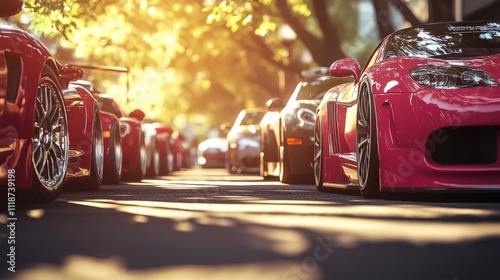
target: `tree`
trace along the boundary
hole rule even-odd
[[[280,95],[279,72],[289,73],[287,80],[293,87],[301,70],[314,66],[328,66],[334,61],[347,55],[357,57],[363,62],[373,45],[358,37],[357,1],[325,0],[257,0],[253,1],[233,0],[190,0],[174,5],[170,1],[154,0],[49,0],[43,1],[27,0],[25,6],[32,19],[31,27],[35,32],[55,37],[60,46],[55,56],[67,63],[102,64],[116,66],[126,66],[130,68],[130,92],[126,94],[125,77],[101,73],[89,72],[88,78],[94,79],[121,102],[127,111],[139,107],[145,109],[150,116],[171,124],[180,115],[204,115],[210,125],[215,126],[234,118],[242,108],[262,106],[268,98]],[[293,29],[298,38],[292,42],[280,40],[278,33],[279,26],[287,24]],[[312,61],[305,61],[301,58],[306,51],[311,54]],[[404,5],[400,0],[385,0],[384,3],[398,3]],[[291,93],[290,86],[283,97],[287,97]],[[406,6],[400,6],[404,12]]]

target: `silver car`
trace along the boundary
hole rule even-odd
[[[267,110],[266,108],[254,108],[241,110],[227,136],[228,143],[227,162],[227,168],[230,174],[251,173],[259,173],[260,136],[260,123]]]

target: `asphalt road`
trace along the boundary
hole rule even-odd
[[[5,210],[0,213],[1,279],[31,279],[42,280],[77,279],[127,280],[158,279],[258,279],[434,279],[439,280],[500,279],[500,200],[498,195],[445,195],[395,196],[373,200],[365,199],[354,192],[319,193],[313,185],[287,185],[274,181],[263,181],[259,176],[241,175],[229,175],[224,169],[190,169],[152,180],[103,187],[97,192],[65,192],[53,203],[41,205],[16,205],[16,220],[13,228]],[[15,242],[14,253],[7,243],[13,234]],[[15,257],[15,272],[8,271],[12,266],[12,252]]]

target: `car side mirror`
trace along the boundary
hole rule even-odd
[[[270,99],[266,102],[266,106],[268,110],[269,111],[281,111],[285,106],[284,100],[279,97],[275,97],[275,98]]]
[[[23,2],[19,0],[2,0],[1,3],[2,7],[0,10],[0,17],[7,17],[12,16],[18,13],[22,10]]]
[[[358,82],[360,77],[361,69],[359,63],[356,59],[352,58],[345,58],[337,60],[333,63],[332,64],[329,69],[330,75],[333,77],[346,77],[353,76],[356,83],[357,82]]]
[[[138,109],[136,109],[132,111],[129,115],[129,117],[134,118],[140,121],[141,121],[145,118],[145,114],[142,110]]]
[[[65,65],[60,68],[59,73],[59,80],[62,88],[67,88],[70,82],[73,81],[78,80],[82,78],[84,74],[83,70],[79,67],[74,65]]]

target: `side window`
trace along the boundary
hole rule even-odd
[[[381,49],[377,49],[372,55],[369,60],[367,64],[365,65],[365,69],[366,69],[373,65],[377,60],[380,50]]]
[[[368,68],[375,64],[377,62],[381,60],[382,60],[382,55],[385,49],[386,43],[388,41],[386,37],[382,42],[381,41],[374,51],[364,67],[362,72],[363,72]]]

